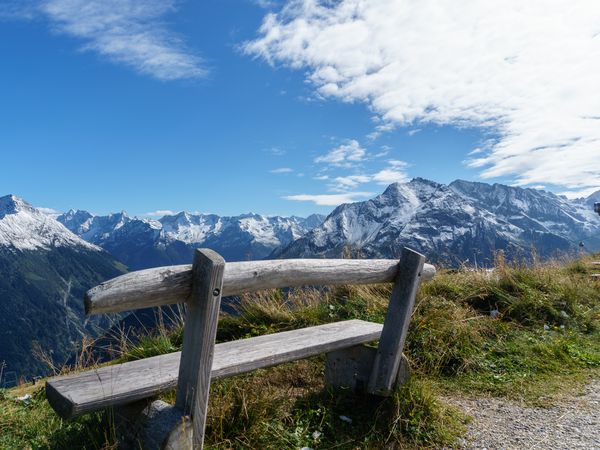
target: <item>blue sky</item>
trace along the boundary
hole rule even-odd
[[[311,0],[288,3],[244,0],[167,1],[149,0],[62,0],[0,1],[0,194],[14,193],[36,205],[62,210],[78,208],[104,213],[123,209],[136,216],[160,210],[209,212],[232,215],[250,211],[266,214],[303,215],[328,212],[339,202],[365,199],[382,191],[387,183],[419,176],[446,183],[458,178],[540,187],[573,195],[599,189],[600,146],[598,89],[589,71],[599,66],[600,44],[592,30],[600,30],[599,21],[585,22],[594,6],[571,14],[589,33],[570,37],[588,53],[559,49],[575,68],[571,73],[554,77],[526,75],[549,70],[548,61],[534,57],[537,43],[526,34],[497,51],[494,61],[478,60],[478,54],[459,42],[438,51],[439,37],[407,47],[415,35],[408,29],[390,37],[376,35],[374,30],[386,30],[386,19],[402,8],[398,22],[420,18],[434,4],[407,2],[374,0],[370,5],[350,0],[328,7]],[[466,19],[495,31],[475,6]],[[533,11],[517,12],[531,18],[531,30],[539,38],[544,21],[535,21]],[[441,10],[441,25],[451,37],[458,18],[444,18]],[[487,72],[498,61],[512,66]],[[571,115],[545,112],[541,120],[537,111],[569,111]],[[515,17],[498,18],[497,29]],[[497,37],[481,50],[487,56]],[[474,65],[468,72],[460,72],[467,62]],[[562,63],[555,50],[553,64]]]

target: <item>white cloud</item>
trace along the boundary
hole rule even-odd
[[[331,150],[326,154],[315,158],[315,162],[320,163],[327,163],[337,167],[350,167],[365,159],[366,155],[366,151],[360,145],[356,140],[350,140]]]
[[[305,194],[293,195],[282,197],[287,200],[298,201],[309,201],[321,206],[336,206],[345,203],[350,203],[358,201],[358,199],[372,196],[376,194],[370,192],[349,192],[341,194],[315,194],[317,195]]]
[[[396,168],[400,168],[405,169],[409,167],[409,165],[407,162],[399,160],[391,159],[392,160],[388,160],[388,164],[392,167]]]
[[[377,184],[386,185],[397,182],[403,183],[408,181],[409,177],[406,171],[410,165],[404,161],[392,159],[387,161],[387,167],[371,174],[363,173],[344,176],[334,177],[328,185],[331,190],[337,192],[344,192],[358,187],[359,185],[371,182],[376,182]],[[326,180],[327,178],[318,178]]]
[[[468,163],[479,170],[484,178],[513,177],[518,185],[552,184],[566,187],[570,192],[600,187],[600,96],[597,91],[600,71],[600,2],[596,0],[502,0],[464,0],[457,9],[456,2],[393,0],[292,0],[279,14],[267,14],[261,27],[259,38],[245,45],[246,52],[263,58],[271,63],[282,63],[307,72],[308,79],[320,95],[350,102],[365,102],[380,118],[381,122],[407,126],[423,123],[479,127],[497,136],[490,147]]]
[[[368,134],[367,137],[371,141],[375,140],[380,137],[384,133],[393,131],[396,127],[395,123],[390,122],[386,122],[388,123],[383,123],[376,126],[374,131]]]
[[[270,173],[277,174],[282,174],[289,173],[293,172],[293,169],[286,167],[280,167],[282,168],[278,168],[270,170]]]
[[[46,207],[36,207],[36,209],[43,213],[45,215],[55,218],[61,214],[61,212],[55,209]]]
[[[600,186],[595,186],[597,187],[592,187],[584,189],[560,192],[560,195],[563,195],[571,199],[582,198],[586,198],[598,191],[600,191]]]
[[[174,215],[177,213],[176,212],[169,210],[155,210],[157,211],[148,212],[142,215],[145,215],[143,216],[156,217],[160,217],[168,215]]]
[[[385,149],[377,153],[372,155],[373,158],[378,158],[386,156],[389,154],[389,149]]]
[[[336,177],[331,179],[328,185],[330,190],[336,192],[345,192],[349,190],[357,188],[359,185],[371,182],[383,185],[388,185],[397,182],[403,183],[408,181],[409,177],[406,170],[410,165],[406,162],[399,160],[391,159],[386,162],[388,166],[372,174],[363,173]],[[330,179],[329,177],[319,177],[315,179],[326,180]]]
[[[280,1],[274,0],[252,0],[252,4],[253,3],[262,8],[266,9],[270,9],[274,8],[279,5]]]
[[[2,4],[0,4],[0,21],[5,20],[9,21],[16,20],[32,20],[37,14],[37,3],[33,0],[4,0]]]
[[[111,61],[129,66],[138,72],[161,80],[192,79],[206,76],[208,72],[201,58],[186,48],[181,38],[176,34],[168,30],[164,22],[164,16],[175,11],[177,0],[26,0],[19,2],[9,0],[8,5],[0,5],[0,18],[29,19],[42,16],[48,19],[54,31],[75,37],[85,41],[82,50],[95,52]]]
[[[373,180],[379,184],[384,185],[388,185],[396,182],[403,183],[409,181],[409,179],[405,171],[397,168],[390,169],[384,169],[378,172],[373,175]]]
[[[369,182],[372,178],[370,176],[363,174],[359,175],[355,175],[343,176],[337,177],[333,180],[332,187],[343,190],[350,189],[354,188],[361,184]]]
[[[287,152],[286,150],[279,147],[271,147],[263,150],[274,156],[284,156]]]
[[[376,182],[377,184],[386,185],[397,182],[402,183],[409,181],[409,177],[406,170],[410,165],[404,161],[392,159],[387,161],[388,165],[389,166],[369,176],[368,181]]]

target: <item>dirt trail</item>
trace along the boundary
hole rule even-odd
[[[459,443],[456,448],[471,449],[585,449],[600,449],[600,380],[596,380],[587,386],[583,395],[574,395],[563,398],[555,406],[548,408],[527,407],[511,401],[493,398],[450,400],[453,404],[457,405],[473,418],[466,436]]]

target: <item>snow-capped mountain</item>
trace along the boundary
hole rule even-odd
[[[288,246],[276,252],[278,257],[313,257],[317,256],[338,257],[347,252],[364,257],[397,257],[404,245],[422,252],[431,260],[453,265],[467,261],[490,264],[497,250],[503,250],[511,258],[530,258],[533,247],[543,257],[576,250],[580,239],[588,246],[596,246],[594,239],[600,232],[600,217],[591,210],[584,200],[571,201],[545,191],[462,181],[455,181],[448,186],[418,178],[407,183],[390,185],[384,193],[368,201],[341,205],[332,212],[322,224]]]
[[[82,300],[84,291],[105,280],[124,273],[125,267],[104,250],[81,239],[53,218],[19,198],[9,194],[0,198],[0,363],[5,362],[7,371],[14,371],[21,375],[28,376],[47,373],[48,367],[33,356],[32,347],[35,342],[60,365],[68,359],[84,335],[96,336],[112,325],[111,319],[106,316],[86,320]]]
[[[56,220],[32,206],[23,200],[13,195],[0,197],[0,246],[14,251],[21,250],[27,250],[48,249],[56,247],[79,247],[97,251],[101,249],[89,243],[72,233]]]
[[[600,189],[592,194],[586,199],[581,199],[585,202],[583,203],[586,203],[593,206],[594,203],[596,203],[600,202]]]
[[[59,221],[82,238],[105,249],[133,269],[137,269],[172,264],[191,263],[194,248],[208,247],[218,251],[227,261],[234,261],[264,258],[276,249],[286,245],[299,238],[323,220],[325,216],[313,215],[307,218],[293,217],[270,217],[252,214],[229,217],[223,217],[212,214],[192,214],[185,212],[165,216],[158,220],[154,220],[130,217],[124,212],[102,216],[96,216],[84,211],[72,210],[58,217]]]
[[[478,208],[487,210],[495,214],[497,219],[510,223],[522,229],[545,233],[549,232],[570,239],[590,235],[598,228],[598,215],[585,202],[569,200],[546,191],[531,189],[516,188],[500,184],[491,184],[458,180],[448,185],[458,194],[472,201]]]

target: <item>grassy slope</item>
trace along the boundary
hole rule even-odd
[[[409,335],[406,352],[415,373],[411,382],[388,399],[381,400],[328,391],[323,383],[323,358],[319,357],[212,383],[207,442],[209,448],[299,448],[306,446],[325,449],[438,447],[450,443],[461,433],[466,418],[439,400],[440,395],[451,393],[506,396],[537,404],[547,404],[561,392],[597,375],[600,364],[600,283],[591,281],[585,261],[564,266],[552,265],[534,268],[507,267],[500,262],[494,272],[444,272],[421,288]],[[224,341],[333,321],[355,318],[383,321],[390,285],[336,288],[326,293],[308,290],[293,291],[285,297],[279,290],[243,297],[239,317],[222,316],[217,339]],[[74,422],[63,422],[52,413],[40,390],[34,390],[34,397],[29,406],[13,401],[14,392],[0,393],[0,448],[110,448],[115,442],[108,414],[89,415]],[[163,331],[126,350],[122,359],[140,358],[177,349],[181,342],[181,330]],[[498,318],[490,317],[491,310],[498,310]],[[340,416],[350,417],[352,423],[342,420]]]

